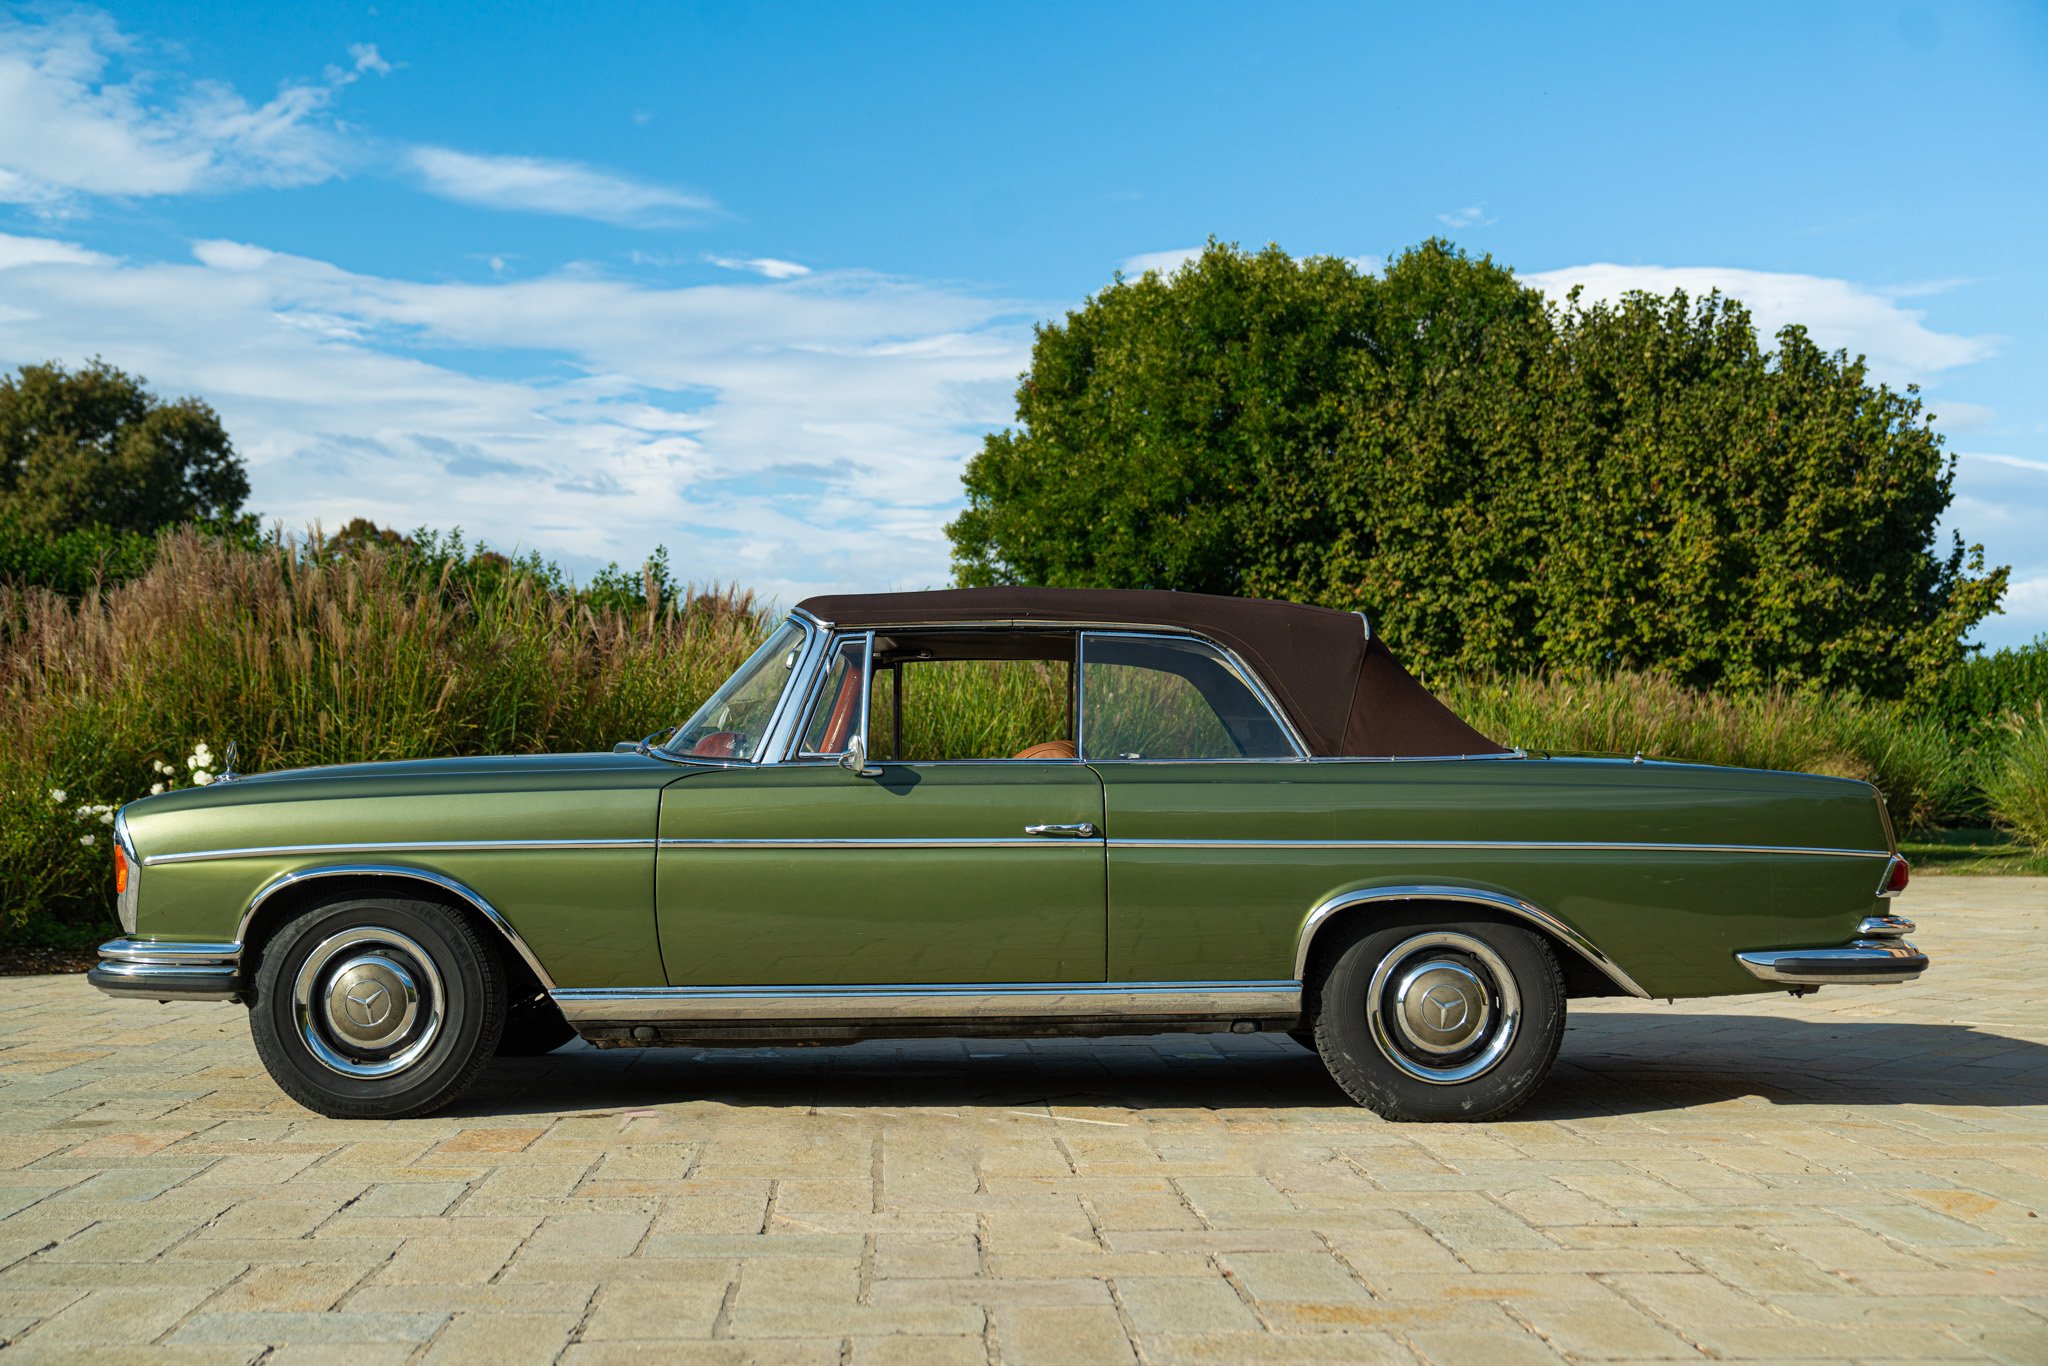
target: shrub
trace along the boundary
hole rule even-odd
[[[1987,763],[1984,784],[1988,806],[1994,819],[2040,851],[2048,852],[2048,708],[2036,703],[2030,714],[2015,714],[2007,719],[2005,741]]]

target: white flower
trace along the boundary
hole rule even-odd
[[[115,817],[114,813],[110,810],[106,810],[101,813],[99,818],[102,824],[110,826],[114,823]]]
[[[187,760],[187,767],[193,769],[209,769],[213,761],[213,757],[209,748],[203,741],[196,745],[194,750]]]
[[[173,775],[176,771],[174,766],[162,760],[152,760],[153,771],[166,776]]]
[[[58,788],[53,788],[49,790],[49,799],[53,803],[62,805],[67,799],[68,795],[64,789]]]
[[[79,806],[75,812],[75,816],[80,819],[85,819],[95,814],[95,809],[90,806]]]
[[[204,768],[194,769],[192,776],[193,784],[203,786],[209,784],[213,779],[213,775]]]
[[[152,796],[162,794],[165,789],[165,785],[161,782],[153,783],[148,794]]]
[[[79,837],[80,844],[84,846],[90,846],[96,843],[96,836],[91,834],[86,834]]]

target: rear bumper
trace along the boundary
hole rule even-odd
[[[1822,985],[1899,983],[1915,979],[1929,967],[1929,958],[1904,939],[1858,939],[1845,946],[1745,952],[1735,955],[1744,968],[1760,980],[1776,984],[1818,986]]]
[[[239,945],[159,941],[119,938],[100,946],[100,962],[86,974],[88,983],[109,995],[158,1000],[235,1000],[239,994]]]

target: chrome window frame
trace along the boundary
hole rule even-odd
[[[1077,647],[1076,666],[1076,746],[1081,761],[1091,764],[1177,764],[1305,762],[1311,758],[1310,752],[1292,722],[1253,670],[1232,650],[1218,642],[1192,632],[1151,629],[1082,629]],[[1220,756],[1201,758],[1093,758],[1088,755],[1087,739],[1085,670],[1088,641],[1097,637],[1127,639],[1147,639],[1197,643],[1215,652],[1218,658],[1264,708],[1294,752],[1290,755],[1258,756]]]
[[[869,711],[871,706],[875,629],[864,628],[857,630],[831,630],[826,632],[824,647],[811,663],[811,677],[807,682],[803,703],[793,711],[793,722],[784,747],[785,762],[796,764],[838,763],[847,751],[828,753],[806,751],[801,747],[811,717],[823,698],[823,689],[834,653],[842,642],[861,641],[860,711],[848,740],[857,736],[866,747],[868,740]]]

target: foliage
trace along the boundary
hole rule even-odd
[[[1915,395],[1869,384],[1861,361],[1823,352],[1796,326],[1763,351],[1742,305],[1716,295],[1553,306],[1503,268],[1432,240],[1399,256],[1380,277],[1327,257],[1297,261],[1275,247],[1253,255],[1217,243],[1170,278],[1119,279],[1061,322],[1041,326],[1018,398],[1016,429],[991,435],[964,475],[968,507],[950,527],[960,582],[1165,588],[1287,598],[1367,611],[1425,677],[1652,668],[1694,688],[1753,690],[1780,684],[1923,698],[1963,656],[1962,637],[1996,605],[2007,571],[1983,569],[1981,550],[1934,547],[1934,522],[1951,501],[1953,470]]]
[[[2030,713],[2012,715],[2003,727],[2007,734],[1986,768],[1984,784],[1989,809],[1995,820],[2038,851],[2048,855],[2048,707],[2037,703]]]
[[[97,360],[73,372],[53,363],[25,366],[16,375],[0,377],[0,510],[23,530],[55,537],[93,526],[116,532],[149,533],[184,522],[234,520],[249,490],[243,465],[212,408],[192,397],[165,402],[146,391],[142,380]]]
[[[2048,634],[2023,647],[2002,649],[1990,655],[1977,655],[1962,662],[1944,678],[1934,709],[1946,726],[1959,733],[1994,731],[2012,713],[2027,712],[2048,703]]]
[[[244,770],[433,755],[605,748],[686,716],[757,642],[764,623],[748,593],[675,593],[658,613],[592,605],[516,569],[492,573],[440,540],[434,554],[410,555],[369,545],[348,556],[276,543],[252,549],[182,531],[164,537],[152,566],[138,580],[70,600],[45,590],[0,588],[0,773],[0,926],[37,914],[89,920],[106,914],[104,831],[76,809],[131,800],[164,776],[155,765],[194,752],[195,742],[238,742]]]
[[[1731,697],[1689,689],[1662,674],[1622,673],[1608,676],[1552,677],[1507,676],[1443,685],[1436,691],[1445,703],[1483,732],[1527,749],[1561,753],[1632,754],[1726,766],[1816,772],[1871,781],[1883,792],[1896,822],[1905,827],[1961,818],[1981,809],[1969,764],[1938,726],[1897,704],[1776,689]]]
[[[15,516],[0,512],[0,582],[21,586],[38,586],[76,598],[99,584],[124,582],[140,576],[155,559],[156,536],[132,532],[111,532],[99,527],[81,528],[53,536],[23,527]]]

